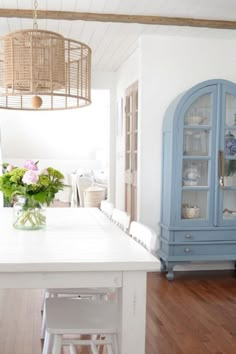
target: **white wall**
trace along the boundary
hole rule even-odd
[[[141,69],[139,82],[140,86],[140,142],[141,146],[140,153],[140,184],[139,188],[140,192],[140,217],[142,221],[157,229],[160,218],[161,172],[161,153],[162,143],[161,139],[162,121],[167,107],[176,96],[200,82],[205,80],[218,78],[231,80],[236,82],[236,72],[235,68],[236,58],[235,40],[170,36],[159,36],[143,36],[140,41]]]
[[[116,73],[116,105],[118,109],[116,117],[116,196],[115,203],[117,208],[124,209],[125,198],[124,183],[124,178],[125,158],[124,151],[125,115],[124,111],[125,105],[125,90],[133,83],[138,80],[139,72],[139,50],[137,49],[128,59]],[[123,101],[123,112],[121,106]]]
[[[138,188],[138,219],[159,232],[161,187],[161,159],[162,141],[161,134],[163,117],[168,106],[176,96],[203,81],[211,79],[224,79],[236,82],[236,48],[234,39],[224,38],[225,31],[215,30],[204,31],[196,29],[192,38],[186,30],[185,35],[145,35],[140,38],[139,48],[120,69],[117,74],[117,100],[124,96],[125,89],[135,81],[139,80],[139,165]],[[123,139],[118,136],[117,141],[116,202],[118,207],[124,207],[124,177],[123,173],[124,159],[124,153]],[[229,265],[222,263],[217,265],[217,268],[223,268]],[[206,268],[215,267],[214,263]]]
[[[3,157],[16,158],[24,158],[61,159],[96,160],[96,150],[107,150],[109,133],[108,126],[109,126],[110,102],[109,91],[101,90],[92,91],[92,98],[93,104],[85,108],[79,109],[56,111],[35,111],[31,112],[23,111],[5,110],[1,111],[0,122],[2,129],[2,151]]]
[[[90,168],[104,169],[108,165],[110,154],[109,144],[110,128],[110,119],[113,108],[111,108],[111,101],[114,100],[114,73],[100,73],[92,72],[92,105],[80,109],[57,111],[27,111],[0,110],[0,125],[2,133],[2,150],[3,160],[12,159],[23,159],[30,158],[58,160],[65,162],[66,173],[69,167],[71,172],[81,167],[89,166],[91,160]]]
[[[115,151],[116,147],[115,144],[116,126],[116,122],[117,110],[116,103],[115,80],[115,72],[92,72],[92,89],[108,89],[110,93],[110,111],[109,115],[110,117],[109,121],[108,136],[109,136],[108,141],[108,147],[109,151],[108,155],[109,165],[109,181],[108,196],[109,200],[113,203],[115,202],[115,172],[116,168],[115,157]]]
[[[140,182],[139,189],[140,193],[139,200],[141,201],[139,207],[141,221],[146,223],[155,229],[159,230],[158,224],[160,219],[161,175],[161,155],[162,143],[161,134],[163,117],[168,106],[175,97],[195,85],[205,80],[214,79],[225,79],[236,82],[236,71],[235,67],[236,59],[236,51],[235,40],[216,38],[201,38],[173,36],[143,36],[140,41],[140,59],[141,59],[139,84],[140,88],[140,142],[141,146],[140,153]],[[202,265],[196,268],[226,268],[233,264],[221,263],[220,264]],[[196,269],[194,264],[188,268]]]

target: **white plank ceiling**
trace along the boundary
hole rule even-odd
[[[141,35],[150,34],[164,34],[192,36],[208,36],[213,38],[218,37],[236,39],[236,30],[226,30],[202,28],[178,27],[167,26],[100,22],[52,20],[38,20],[38,25],[39,29],[58,32],[68,38],[84,42],[92,48],[92,69],[104,71],[116,71],[138,46],[138,39]],[[38,0],[38,10],[70,11],[100,13],[124,14],[135,15],[148,15],[197,18],[203,19],[236,20],[236,0]],[[16,30],[32,28],[33,22],[31,19],[8,18],[0,18],[0,36]],[[0,0],[0,8],[5,9],[25,9],[34,10],[34,0]]]

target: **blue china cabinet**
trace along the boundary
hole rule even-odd
[[[161,225],[161,243],[159,255],[161,263],[161,270],[167,272],[167,280],[174,279],[173,267],[178,264],[197,262],[222,261],[236,261],[236,84],[223,80],[210,80],[199,84],[177,98],[169,107],[164,118],[163,127],[162,186]]]

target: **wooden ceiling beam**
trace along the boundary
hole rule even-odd
[[[236,29],[236,21],[213,20],[205,19],[189,18],[177,17],[155,16],[116,14],[94,13],[77,12],[61,11],[57,11],[37,10],[37,18],[40,19],[66,20],[73,21],[81,20],[82,21],[113,22],[120,23],[136,23],[150,25],[178,26],[201,27],[209,28],[228,29]],[[33,10],[19,9],[4,9],[0,8],[0,18],[33,18]]]

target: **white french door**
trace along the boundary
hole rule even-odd
[[[125,209],[127,213],[131,216],[131,220],[137,220],[137,177],[138,145],[138,81],[132,85],[126,90],[125,106]]]

